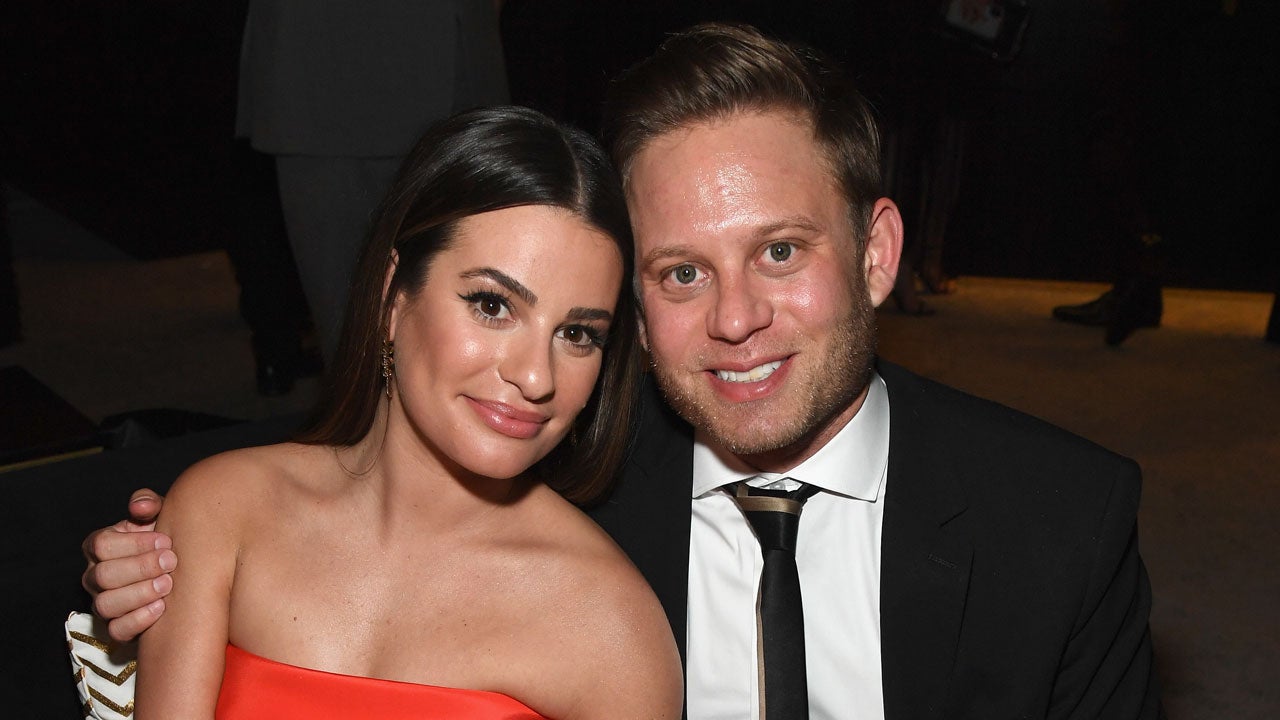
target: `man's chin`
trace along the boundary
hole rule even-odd
[[[834,423],[844,424],[840,419],[853,404],[866,385],[853,379],[841,381],[833,377],[825,386],[832,390],[822,398],[826,402],[799,405],[789,401],[796,395],[774,397],[745,403],[729,403],[712,393],[690,392],[671,379],[658,374],[659,385],[670,406],[686,421],[706,434],[712,442],[760,469],[785,468],[812,454],[816,440],[829,433]],[[836,392],[842,387],[850,388],[848,392]],[[869,376],[869,365],[864,376]]]
[[[802,440],[805,435],[805,422],[794,411],[790,412],[758,403],[726,406],[718,402],[689,402],[687,394],[668,400],[684,420],[703,431],[718,445],[739,456],[755,455],[783,450]],[[780,424],[779,419],[792,418],[795,428]]]
[[[714,441],[727,449],[735,455],[744,458],[772,454],[779,451],[788,450],[803,437],[788,435],[780,437],[773,437],[758,435],[750,437],[736,436],[730,436],[709,432]]]

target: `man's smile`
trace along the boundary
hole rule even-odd
[[[782,364],[783,360],[777,360],[753,367],[746,371],[738,371],[723,369],[713,371],[719,379],[726,382],[737,383],[757,382],[771,376]]]

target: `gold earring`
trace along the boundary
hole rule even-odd
[[[392,391],[391,387],[394,373],[395,360],[394,355],[394,342],[389,339],[382,340],[381,357],[381,373],[384,383],[385,391],[389,401],[392,395]]]

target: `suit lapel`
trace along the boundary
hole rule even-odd
[[[888,389],[891,419],[889,463],[882,545],[881,590],[881,632],[884,699],[887,720],[939,717],[955,657],[969,579],[972,547],[953,522],[967,508],[963,490],[948,461],[946,427],[934,427],[939,415],[928,407],[932,401],[928,385],[899,367],[881,361],[877,368]]]

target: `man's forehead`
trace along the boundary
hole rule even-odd
[[[732,145],[747,148],[764,139],[765,135],[782,133],[799,138],[807,138],[815,151],[819,149],[813,134],[813,126],[806,117],[795,111],[765,108],[740,110],[707,118],[693,119],[665,132],[652,137],[639,148],[636,154],[637,161],[647,155],[662,154],[677,151],[694,151],[706,146]]]
[[[628,178],[627,195],[632,211],[669,213],[685,206],[719,207],[724,212],[736,206],[758,206],[775,203],[808,205],[821,200],[814,195],[833,193],[843,202],[843,193],[830,165],[807,125],[793,114],[774,112],[751,112],[692,124],[654,138],[638,155]],[[771,210],[788,214],[806,211],[804,207],[778,207]]]

